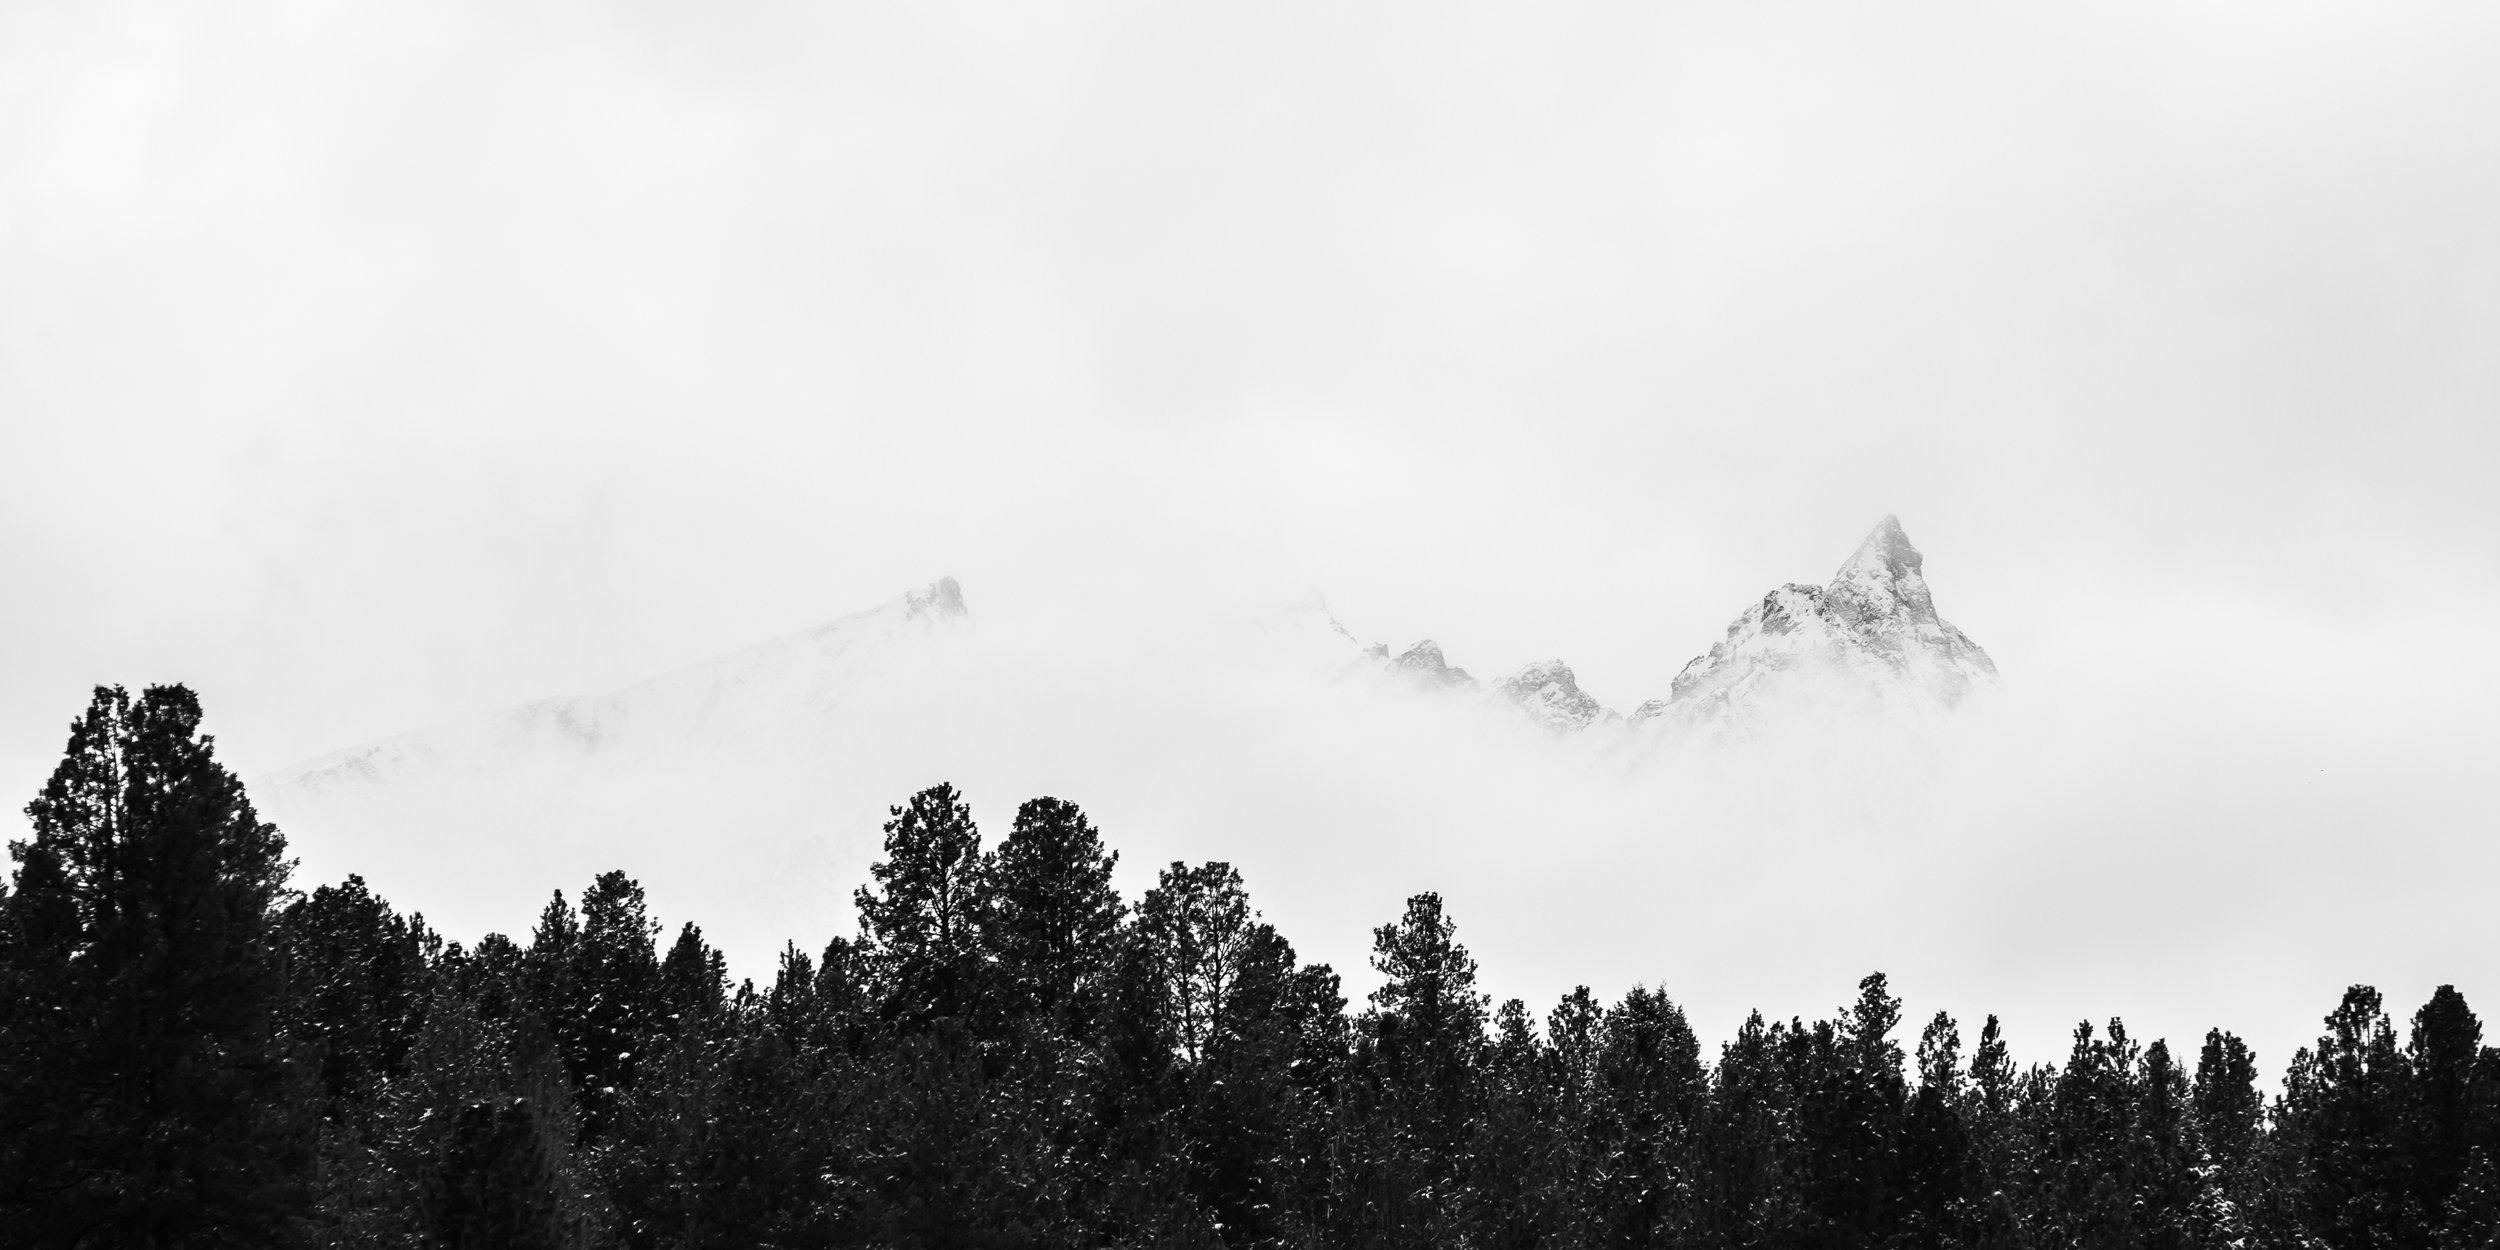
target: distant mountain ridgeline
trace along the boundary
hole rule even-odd
[[[1660,652],[1659,697],[1623,714],[1601,703],[1562,659],[1539,660],[1482,683],[1428,640],[1397,649],[1358,640],[1317,598],[1289,613],[1181,616],[1154,625],[1069,612],[978,622],[962,587],[945,578],[875,607],[601,693],[541,698],[334,752],[253,780],[271,818],[310,840],[307,863],[332,879],[355,870],[422,901],[438,919],[482,930],[535,907],[533,881],[575,880],[626,863],[722,921],[714,939],[750,965],[808,926],[817,897],[860,877],[875,854],[885,804],[934,776],[1015,777],[1008,790],[1116,793],[1129,802],[1192,805],[1228,788],[1323,793],[1362,777],[1411,801],[1432,784],[1471,796],[1460,822],[1538,788],[1574,791],[1593,831],[1693,825],[1718,800],[1695,790],[1771,771],[1762,789],[1824,797],[1853,814],[1871,795],[1900,796],[1936,730],[1996,683],[1987,655],[1937,613],[1920,554],[1887,517],[1825,585],[1785,585],[1756,602],[1699,656],[1689,641]],[[1366,838],[1352,819],[1323,813],[1314,840]],[[483,879],[454,876],[444,865],[490,860],[507,869]],[[1184,769],[1213,778],[1188,794],[1165,789]],[[1812,754],[1833,737],[1842,763]]]
[[[1947,713],[1997,685],[1996,667],[1980,647],[1939,615],[1924,576],[1924,559],[1894,517],[1886,516],[1825,586],[1787,583],[1739,614],[1720,641],[1679,670],[1665,696],[1649,699],[1625,717],[1579,687],[1575,673],[1562,658],[1533,662],[1489,686],[1448,661],[1440,644],[1427,638],[1401,650],[1377,642],[1365,647],[1317,601],[1303,610],[1319,618],[1314,636],[1336,635],[1355,656],[1341,661],[1347,673],[1374,673],[1385,685],[1444,695],[1468,695],[1558,734],[1598,736],[1628,730],[1652,750],[1697,741],[1744,741],[1801,722],[1841,715],[1870,716],[1896,723]]]
[[[1638,986],[1608,1001],[1582,987],[1545,1011],[1489,1001],[1439,896],[1420,893],[1373,931],[1378,990],[1350,1005],[1333,969],[1302,962],[1225,863],[1173,864],[1136,900],[1113,889],[1114,854],[1082,809],[1049,797],[1022,804],[1005,835],[987,839],[950,786],[929,787],[892,810],[879,856],[854,896],[859,930],[815,952],[786,947],[770,983],[739,982],[693,923],[666,932],[623,872],[551,898],[527,938],[450,942],[352,879],[294,894],[286,843],[217,761],[188,690],[99,691],[41,796],[0,909],[0,1225],[10,1246],[866,1247],[2033,1246],[2487,1247],[2500,1230],[2500,1058],[2462,997],[2444,986],[2400,1028],[2372,989],[2351,988],[2269,1098],[2246,1046],[2216,1029],[2189,1052],[2085,1023],[2056,1063],[2017,1063],[1992,1019],[1904,1021],[1885,977],[1871,974],[1827,1020],[1749,1021],[1710,1051],[1664,991]]]
[[[1923,573],[1924,561],[1895,518],[1885,517],[1826,586],[1784,584],[1744,611],[1711,648],[1682,667],[1665,695],[1620,715],[1580,688],[1570,664],[1560,659],[1533,662],[1489,686],[1450,662],[1429,638],[1397,651],[1382,643],[1363,644],[1316,598],[1287,617],[1300,660],[1344,678],[1371,673],[1387,688],[1473,697],[1558,733],[1626,727],[1656,738],[1751,736],[1782,721],[1852,711],[1911,717],[1952,710],[1997,683],[1996,667],[1976,643],[1938,615]],[[881,677],[909,682],[931,651],[947,646],[970,616],[957,581],[947,577],[880,606],[601,695],[558,697],[522,704],[441,729],[412,732],[306,761],[267,779],[285,807],[318,808],[376,790],[444,789],[592,760],[606,768],[645,768],[734,744],[817,739],[846,719]]]

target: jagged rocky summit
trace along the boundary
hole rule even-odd
[[[1445,691],[1474,691],[1479,685],[1466,670],[1449,665],[1439,643],[1426,639],[1414,644],[1393,658],[1385,644],[1375,644],[1365,653],[1384,665],[1404,682],[1422,690]]]
[[[1686,664],[1664,698],[1650,700],[1625,718],[1582,688],[1572,667],[1560,658],[1530,662],[1497,681],[1479,681],[1428,638],[1398,651],[1357,641],[1316,595],[1290,613],[1280,639],[1299,649],[1295,664],[1318,663],[1343,675],[1362,674],[1386,689],[1482,708],[1562,737],[1627,726],[1650,736],[1698,730],[1717,737],[1745,736],[1777,722],[1851,710],[1920,714],[1952,709],[1996,682],[1996,668],[1982,649],[1937,613],[1919,554],[1895,518],[1886,516],[1826,585],[1780,585],[1744,611],[1709,651]],[[816,752],[828,725],[852,734],[876,732],[866,701],[881,699],[925,711],[922,689],[930,657],[968,616],[960,585],[946,577],[880,606],[607,693],[537,700],[442,728],[389,738],[306,762],[271,778],[273,802],[294,808],[359,791],[376,793],[424,778],[541,775],[560,770],[633,773],[698,754],[793,744]]]
[[[1825,586],[1790,583],[1774,589],[1740,615],[1712,650],[1684,665],[1666,697],[1649,700],[1626,719],[1580,688],[1571,667],[1559,658],[1531,663],[1488,687],[1449,661],[1439,643],[1426,639],[1394,653],[1386,644],[1363,645],[1315,598],[1312,605],[1328,636],[1360,651],[1350,668],[1368,672],[1388,686],[1445,696],[1465,695],[1559,735],[1622,724],[1654,734],[1699,730],[1715,736],[1746,736],[1783,717],[1842,711],[1922,714],[1952,709],[1996,682],[1996,668],[1981,648],[1938,614],[1923,574],[1923,559],[1895,518],[1887,515]]]
[[[1571,668],[1562,660],[1556,659],[1528,664],[1497,688],[1496,696],[1525,715],[1533,723],[1558,732],[1571,732],[1618,721],[1622,718],[1581,689]]]
[[[1926,713],[1953,709],[1998,680],[1994,664],[1976,642],[1939,616],[1923,574],[1923,559],[1895,518],[1887,515],[1825,586],[1788,583],[1768,593],[1731,623],[1724,638],[1678,673],[1666,698],[1647,702],[1631,717],[1632,724],[1749,732],[1775,714],[1774,708]]]
[[[1366,657],[1400,683],[1423,691],[1477,694],[1497,708],[1516,712],[1538,727],[1566,733],[1621,718],[1580,689],[1569,665],[1560,659],[1532,662],[1486,691],[1466,670],[1449,664],[1439,643],[1426,638],[1392,657],[1386,644],[1375,644],[1365,650]]]

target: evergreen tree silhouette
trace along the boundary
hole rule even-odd
[[[334,1100],[366,1099],[378,1082],[404,1075],[406,1059],[433,994],[433,967],[443,945],[419,917],[403,917],[372,892],[362,877],[351,875],[338,886],[324,885],[286,906],[277,929],[287,967],[287,1010],[295,1036],[313,1047],[325,1095]]]
[[[2018,1068],[1993,1015],[1965,1055],[1962,1030],[1939,1011],[1903,1054],[1901,1002],[1878,973],[1826,1020],[1748,1018],[1710,1064],[1680,1007],[1637,984],[1610,1006],[1579,986],[1538,1023],[1518,999],[1494,1012],[1438,895],[1418,894],[1372,938],[1379,987],[1352,1018],[1333,970],[1301,962],[1227,863],[1170,864],[1131,912],[1111,882],[1117,857],[1075,804],[1035,798],[991,855],[952,786],[932,786],[891,811],[883,856],[856,895],[859,931],[811,956],[789,943],[767,983],[729,986],[726,958],[689,922],[662,953],[641,885],[618,871],[548,901],[524,947],[491,933],[464,949],[394,910],[359,877],[289,897],[284,843],[215,760],[189,692],[99,690],[41,797],[0,903],[0,1246],[751,1247],[2054,1247],[2492,1250],[2500,1231],[2500,1057],[2456,989],[2441,985],[2399,1038],[2375,990],[2352,986],[2268,1107],[2253,1054],[2230,1032],[2208,1031],[2191,1074],[2164,1043],[2080,1025],[2062,1065]]]
[[[2494,1092],[2479,1088],[2478,1074],[2484,1056],[2480,1021],[2453,986],[2442,985],[2412,1019],[2406,1058],[2412,1094],[2405,1109],[2404,1150],[2415,1203],[2424,1212],[2435,1216],[2446,1211],[2470,1164],[2480,1114]]]
[[[700,929],[693,922],[686,922],[664,958],[659,969],[659,1009],[671,1029],[714,1021],[726,1008],[727,973],[724,954],[706,944]]]
[[[2374,988],[2358,985],[2349,988],[2314,1050],[2301,1051],[2287,1075],[2284,1102],[2303,1156],[2296,1202],[2308,1226],[2333,1250],[2388,1245],[2425,1245],[2429,1217],[2414,1199],[2401,1132],[2411,1100],[2411,1070]]]
[[[1232,1004],[1245,973],[1259,929],[1238,872],[1229,864],[1213,861],[1194,868],[1176,861],[1164,870],[1139,907],[1138,937],[1150,959],[1158,989],[1157,1009],[1186,1067],[1204,1062],[1229,1024]]]
[[[1111,976],[1125,905],[1110,882],[1119,856],[1105,850],[1097,831],[1077,806],[1052,797],[1026,801],[1018,810],[1013,829],[993,854],[984,936],[1017,1007],[1081,1027]]]
[[[282,1240],[303,1210],[311,1161],[311,1065],[296,1063],[282,1029],[283,962],[273,930],[290,866],[279,831],[258,819],[239,782],[217,762],[194,694],[180,686],[156,686],[132,701],[122,688],[100,688],[72,728],[65,757],[27,813],[34,836],[10,846],[19,866],[0,921],[0,1156],[0,1227],[15,1246],[261,1246]]]
[[[1601,1235],[1618,1244],[1657,1244],[1675,1239],[1684,1228],[1693,1185],[1688,1170],[1689,1133],[1708,1089],[1697,1042],[1682,1012],[1664,993],[1636,985],[1604,1018],[1596,1057],[1597,1115],[1594,1120],[1595,1152],[1605,1161],[1597,1181]]]
[[[893,808],[885,828],[884,857],[870,867],[875,885],[859,887],[854,896],[863,947],[877,979],[882,1017],[908,1030],[942,1018],[961,1019],[982,994],[983,965],[978,939],[987,904],[987,867],[971,812],[951,785],[941,784],[916,793],[906,805]]]
[[[1961,1036],[1955,1020],[1939,1011],[1922,1031],[1915,1057],[1919,1080],[1905,1114],[1902,1138],[1902,1164],[1906,1219],[1912,1239],[1932,1244],[1961,1239],[1978,1215],[1973,1195],[1976,1173],[1971,1156],[1970,1093],[1960,1058]]]
[[[1477,989],[1475,960],[1455,938],[1455,923],[1447,917],[1437,892],[1410,896],[1399,920],[1376,929],[1372,965],[1384,977],[1361,1020],[1355,1072],[1365,1087],[1355,1198],[1360,1234],[1388,1245],[1443,1246],[1463,1236],[1467,1212],[1465,1184],[1477,1105],[1475,1081],[1485,1050],[1488,998]]]
[[[2191,1105],[2199,1137],[2211,1161],[2235,1176],[2249,1165],[2262,1127],[2265,1100],[2258,1089],[2255,1057],[2238,1037],[2218,1029],[2208,1031],[2193,1078]]]
[[[634,1082],[638,1057],[662,1038],[660,963],[653,943],[660,927],[648,917],[643,888],[619,870],[599,875],[582,894],[580,935],[570,951],[574,1014],[555,1028],[593,1135],[603,1130],[608,1109]]]

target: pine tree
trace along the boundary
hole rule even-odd
[[[726,1007],[727,974],[724,955],[707,945],[698,926],[688,921],[662,961],[659,974],[659,1006],[671,1029],[693,1026],[717,1019]]]
[[[1947,1014],[1939,1011],[1922,1031],[1915,1058],[1920,1080],[1908,1106],[1903,1128],[1902,1159],[1907,1215],[1913,1240],[1935,1245],[1953,1239],[1973,1218],[1969,1129],[1965,1117],[1970,1098],[1960,1063],[1961,1038],[1956,1022]]]
[[[1077,806],[1054,798],[1038,798],[1021,805],[1013,829],[994,853],[984,936],[1019,1008],[1081,1026],[1111,975],[1125,905],[1110,882],[1119,857],[1105,850],[1097,832]]]
[[[2198,1188],[2189,1079],[2172,1056],[2165,1039],[2156,1039],[2145,1048],[2137,1074],[2138,1103],[2131,1138],[2139,1205],[2142,1244],[2154,1250],[2184,1245]]]
[[[2297,1199],[2304,1221],[2334,1250],[2389,1244],[2423,1245],[2429,1216],[2412,1198],[2400,1133],[2411,1097],[2411,1072],[2375,988],[2355,985],[2326,1019],[2327,1030],[2314,1051],[2304,1051],[2287,1077],[2284,1101],[2303,1149],[2302,1183]]]
[[[1237,871],[1229,864],[1213,861],[1194,868],[1178,861],[1166,868],[1140,905],[1137,935],[1149,957],[1159,991],[1158,1015],[1165,1023],[1184,1067],[1200,1064],[1217,1043],[1259,928]]]
[[[1310,1037],[1313,1012],[1342,1009],[1333,992],[1314,1000],[1312,981],[1300,973],[1293,948],[1270,925],[1253,922],[1236,957],[1236,973],[1218,1009],[1216,1026],[1198,1067],[1187,1074],[1183,1088],[1191,1108],[1185,1119],[1193,1194],[1232,1241],[1262,1244],[1307,1231],[1316,1216],[1309,1169],[1294,1165],[1296,1154],[1313,1146],[1304,1117],[1310,1106],[1303,1049]]]
[[[1608,1131],[1602,1116],[1606,1094],[1601,1085],[1600,1065],[1605,1011],[1585,984],[1566,994],[1546,1016],[1545,1043],[1540,1052],[1545,1126],[1554,1153],[1543,1199],[1550,1210],[1546,1225],[1558,1244],[1587,1244],[1598,1238],[1609,1219],[1600,1196],[1607,1181]]]
[[[1636,985],[1604,1018],[1596,1061],[1597,1092],[1596,1151],[1605,1161],[1598,1181],[1602,1236],[1617,1244],[1658,1244],[1672,1238],[1686,1221],[1693,1182],[1687,1171],[1688,1135],[1707,1091],[1697,1041],[1683,1013],[1664,993]]]
[[[411,1244],[418,1235],[410,1178],[392,1157],[392,1089],[410,1076],[410,1055],[436,994],[435,970],[443,945],[419,917],[403,917],[353,875],[339,886],[322,886],[286,908],[279,928],[288,977],[287,1013],[290,1032],[304,1042],[322,1093],[313,1220],[324,1243],[381,1246]]]
[[[2443,984],[2413,1018],[2406,1055],[2412,1093],[2404,1112],[2403,1146],[2415,1203],[2427,1214],[2444,1212],[2467,1169],[2474,1142],[2478,1105],[2490,1095],[2477,1088],[2477,1070],[2483,1055],[2479,1020],[2454,987]]]
[[[2105,1039],[2096,1037],[2089,1021],[2078,1024],[2067,1064],[2054,1078],[2042,1125],[2043,1223],[2053,1238],[2081,1246],[2132,1246],[2158,1243],[2167,1212],[2161,1208],[2151,1141],[2145,1125],[2144,1049],[2130,1037],[2122,1020],[2112,1019]]]
[[[1751,1013],[1732,1039],[1723,1044],[1698,1136],[1697,1155],[1706,1162],[1699,1184],[1700,1216],[1713,1244],[1751,1246],[1803,1244],[1813,1221],[1806,1211],[1798,1173],[1809,1163],[1794,1135],[1797,1097],[1784,1059],[1792,1038],[1787,1024],[1766,1023],[1758,1011]]]
[[[9,1005],[0,1034],[0,1219],[14,1245],[256,1245],[279,1241],[303,1206],[311,1158],[310,1069],[293,1061],[283,1030],[284,963],[273,930],[290,866],[279,831],[258,819],[239,782],[216,761],[195,695],[181,686],[155,686],[133,702],[121,688],[98,689],[87,712],[73,724],[65,758],[28,811],[34,837],[10,845],[19,867],[0,922],[0,991]]]
[[[2192,1084],[2191,1107],[2199,1138],[2211,1160],[2229,1173],[2237,1174],[2249,1165],[2262,1123],[2264,1101],[2256,1086],[2255,1057],[2238,1037],[2218,1029],[2210,1030],[2200,1053]]]
[[[1476,988],[1477,963],[1455,936],[1455,923],[1446,916],[1438,893],[1422,893],[1409,898],[1401,920],[1375,929],[1373,967],[1387,979],[1370,997],[1373,1014],[1379,1020],[1397,1022],[1403,1052],[1419,1073],[1443,1088],[1456,1089],[1483,1047],[1489,999]]]
[[[1477,962],[1458,941],[1437,893],[1409,897],[1401,919],[1376,929],[1372,965],[1385,979],[1360,1022],[1362,1044],[1355,1065],[1367,1088],[1358,1192],[1363,1226],[1392,1245],[1449,1245],[1464,1235],[1466,1151],[1476,1111],[1476,1076],[1485,1058],[1488,997],[1476,989]]]
[[[2500,1169],[2495,1168],[2493,1151],[2479,1143],[2469,1150],[2465,1168],[2441,1215],[2441,1230],[2436,1244],[2440,1250],[2489,1250],[2500,1245]]]
[[[884,858],[871,866],[875,887],[859,887],[854,897],[860,925],[860,941],[875,969],[883,1018],[909,1030],[942,1018],[961,1018],[982,993],[983,967],[978,939],[986,904],[987,867],[971,812],[951,785],[941,784],[916,793],[905,806],[893,808],[885,829]]]
[[[1572,1195],[1568,1169],[1578,1161],[1577,1143],[1564,1143],[1549,1048],[1538,1036],[1524,1001],[1515,998],[1504,1001],[1494,1014],[1493,1038],[1481,1078],[1480,1111],[1469,1153],[1468,1217],[1484,1246],[1509,1248],[1567,1244],[1579,1231],[1566,1204]]]
[[[1964,1064],[1960,1029],[1940,1012],[1921,1030],[1905,1080],[1900,1003],[1877,973],[1830,1019],[1747,1022],[1707,1068],[1686,1017],[1663,993],[1637,986],[1608,1008],[1581,986],[1537,1026],[1523,1003],[1489,1004],[1438,895],[1419,894],[1373,936],[1380,987],[1352,1020],[1333,970],[1301,964],[1226,863],[1171,864],[1131,915],[1110,883],[1116,857],[1073,804],[1037,798],[990,856],[952,787],[931,787],[894,811],[853,940],[834,939],[815,960],[789,944],[769,985],[729,991],[724,958],[688,923],[662,956],[640,885],[611,871],[570,903],[555,893],[524,948],[499,935],[448,946],[353,877],[298,899],[285,893],[285,845],[215,760],[188,691],[96,692],[0,886],[0,1246],[687,1247],[901,1246],[2058,1247],[2493,1250],[2500,1223],[2500,1054],[2453,986],[2432,994],[2401,1044],[2375,990],[2349,989],[2315,1048],[2295,1054],[2270,1115],[2245,1044],[2213,1029],[2190,1075],[2163,1044],[2080,1026],[2064,1065],[2018,1069],[1992,1016]]]
[[[1001,1153],[1020,1160],[1027,1212],[1038,1237],[1066,1238],[1089,1181],[1074,1161],[1099,1151],[1098,1121],[1104,1084],[1096,1047],[1119,961],[1125,906],[1110,881],[1118,857],[1106,851],[1096,830],[1077,806],[1050,797],[1023,803],[1010,833],[988,860],[979,941],[993,965],[977,1017],[986,1035],[1004,1040],[994,1055]]]
[[[287,965],[288,1009],[295,1035],[315,1047],[324,1093],[334,1100],[365,1097],[378,1081],[400,1076],[433,994],[432,967],[442,945],[420,917],[403,917],[372,892],[361,877],[352,875],[338,886],[322,886],[286,907],[278,930]]]
[[[580,977],[581,919],[560,890],[556,890],[542,911],[522,961],[517,985],[521,1008],[533,1014],[556,1043],[557,1052],[578,1089],[579,1073],[573,1069],[582,1048],[577,1029],[589,1005]]]
[[[595,1134],[603,1124],[607,1106],[634,1082],[637,1055],[660,1039],[660,963],[653,944],[660,926],[648,917],[643,888],[619,870],[602,874],[583,892],[580,935],[572,953],[572,980],[579,1013],[556,1029]]]
[[[570,1250],[603,1244],[613,1225],[613,1212],[580,1149],[578,1115],[557,1047],[539,1013],[527,1007],[523,983],[534,973],[526,955],[500,935],[489,934],[475,955],[449,946],[438,964],[437,992],[407,1059],[408,1077],[389,1092],[390,1148],[396,1167],[411,1183],[416,1220],[432,1245],[476,1247],[559,1247]]]
[[[1858,998],[1836,1019],[1789,1031],[1784,1059],[1788,1083],[1796,1095],[1800,1175],[1806,1205],[1820,1222],[1814,1236],[1822,1244],[1876,1244],[1897,1233],[1904,1207],[1900,1171],[1900,1132],[1908,1098],[1901,1049],[1891,1036],[1899,1021],[1901,1002],[1890,994],[1884,974],[1872,973],[1860,981]]]
[[[1170,1107],[1160,1134],[1168,1147],[1153,1166],[1209,1224],[1253,1240],[1278,1236],[1313,1219],[1312,1169],[1294,1162],[1307,1126],[1302,1117],[1310,1073],[1303,1065],[1313,1009],[1336,1010],[1331,973],[1324,1007],[1312,998],[1317,984],[1299,970],[1293,948],[1251,909],[1238,872],[1227,863],[1171,864],[1141,902],[1131,937],[1146,991],[1134,1004],[1145,1012],[1149,1034],[1169,1052],[1169,1062],[1140,1070],[1154,1079],[1146,1093]]]

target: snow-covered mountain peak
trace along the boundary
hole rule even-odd
[[[1581,689],[1571,668],[1561,659],[1530,663],[1496,688],[1495,694],[1523,712],[1533,723],[1558,732],[1569,732],[1620,718]]]
[[[1923,559],[1895,518],[1886,516],[1823,590],[1828,609],[1839,619],[1874,636],[1905,629],[1927,638],[1939,637],[1942,627],[1923,573]]]
[[[1996,669],[1983,650],[1938,614],[1923,571],[1923,559],[1895,517],[1886,516],[1824,587],[1791,582],[1768,593],[1730,624],[1726,637],[1676,675],[1668,699],[1646,703],[1632,718],[1747,732],[1768,719],[1771,704],[1924,711],[1949,709],[1996,680]]]
[[[1476,685],[1475,679],[1464,670],[1448,664],[1440,646],[1434,640],[1426,639],[1414,644],[1392,660],[1392,669],[1423,687],[1433,689],[1470,689]]]
[[[1859,569],[1870,575],[1894,578],[1919,575],[1924,559],[1909,539],[1896,516],[1886,515],[1874,528],[1841,569],[1840,576],[1844,577]]]

